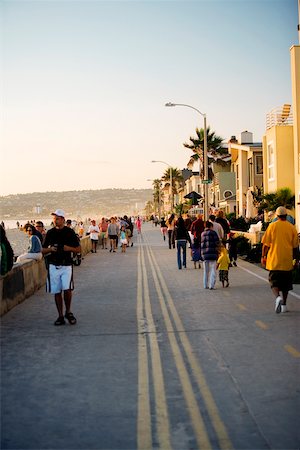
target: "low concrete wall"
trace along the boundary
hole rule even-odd
[[[239,231],[232,230],[231,232],[233,233],[235,237],[240,236],[238,235],[243,236],[249,240],[252,246],[261,242],[262,237],[264,233],[264,231],[262,231],[251,233],[247,232]]]
[[[45,260],[38,261],[28,260],[15,265],[9,273],[2,277],[0,277],[0,312],[1,316],[6,313],[18,304],[22,302],[45,284],[47,275],[46,271]]]
[[[15,264],[11,271],[4,276],[0,276],[0,315],[2,316],[14,307],[32,295],[46,283],[47,272],[44,259],[40,261],[28,260]],[[89,237],[85,237],[81,239],[81,254],[84,256],[91,251],[91,242]]]

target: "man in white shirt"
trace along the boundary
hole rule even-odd
[[[224,232],[223,228],[220,224],[215,221],[216,218],[215,215],[211,214],[209,217],[209,221],[212,222],[213,226],[213,229],[217,234],[220,240],[224,239]]]
[[[100,232],[98,225],[96,225],[96,221],[95,220],[91,220],[91,225],[90,225],[88,230],[92,245],[92,249],[91,251],[92,253],[96,253],[99,236],[99,232]]]

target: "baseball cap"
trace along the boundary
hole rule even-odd
[[[58,209],[54,212],[50,214],[53,215],[54,215],[65,218],[65,213],[62,209]]]
[[[279,216],[287,215],[287,211],[285,207],[281,206],[277,208],[276,211],[276,215]]]

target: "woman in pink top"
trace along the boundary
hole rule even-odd
[[[139,216],[138,216],[136,220],[136,225],[138,233],[139,235],[141,232],[141,228],[142,222]]]

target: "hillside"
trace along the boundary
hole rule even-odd
[[[64,209],[68,217],[77,218],[84,218],[94,216],[101,216],[122,215],[126,214],[128,215],[141,214],[147,201],[152,200],[152,195],[153,191],[150,189],[105,189],[101,190],[89,190],[75,191],[34,193],[4,196],[0,197],[0,216],[1,220],[13,218],[26,219],[41,217],[45,217],[58,208]]]

